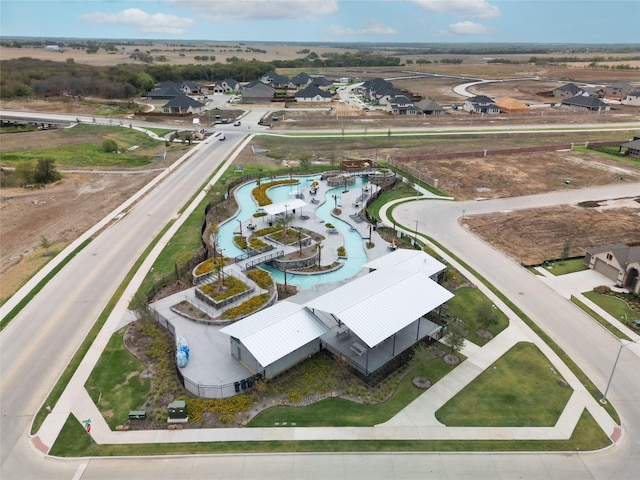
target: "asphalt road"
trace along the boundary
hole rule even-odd
[[[175,457],[167,458],[84,459],[62,460],[42,457],[34,451],[27,435],[31,418],[122,279],[151,239],[158,233],[238,142],[242,132],[233,132],[231,126],[225,143],[211,140],[133,208],[128,214],[112,224],[59,273],[0,335],[1,392],[0,472],[3,479],[11,479],[214,478],[257,479],[282,478],[345,478],[393,479],[422,477],[511,479],[515,477],[633,479],[640,469],[637,456],[640,427],[640,386],[637,381],[638,358],[625,348],[609,396],[621,414],[625,430],[624,439],[619,446],[602,452],[582,454],[555,453],[551,454],[278,454]],[[464,208],[468,213],[524,207],[536,204],[537,199],[488,202],[418,202],[397,208],[396,214],[408,227],[418,218],[421,230],[441,241],[509,296],[553,337],[585,370],[602,390],[606,383],[619,343],[590,322],[588,318],[507,258],[458,226],[456,219]],[[611,193],[599,187],[587,195],[583,191],[569,192],[583,199],[607,198]],[[569,202],[569,198],[552,199],[550,195],[546,202]],[[621,189],[614,187],[615,196],[622,196]],[[640,192],[640,185],[630,186]]]
[[[199,146],[185,162],[148,194],[124,216],[112,223],[66,266],[0,334],[1,390],[0,394],[2,426],[0,430],[0,457],[2,478],[26,478],[24,467],[33,466],[33,458],[26,462],[24,444],[31,419],[39,407],[119,284],[149,243],[171,219],[175,218],[179,210],[240,141],[244,136],[239,133],[229,132],[224,143],[213,138]]]

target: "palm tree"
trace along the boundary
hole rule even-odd
[[[319,270],[321,266],[321,251],[323,247],[321,243],[322,242],[318,242],[317,244],[318,254],[318,266]]]

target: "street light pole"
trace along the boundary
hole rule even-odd
[[[242,237],[242,223],[240,219],[237,219],[237,220],[239,224],[239,229],[240,237]]]
[[[607,399],[606,399],[608,392],[610,386],[612,381],[615,370],[623,348],[628,345],[634,343],[638,342],[639,339],[632,341],[627,341],[625,344],[625,340],[621,340],[621,344],[617,353],[609,379],[603,395],[599,402],[602,404],[607,404]]]
[[[415,220],[415,226],[414,241],[414,245],[417,241],[417,237],[418,225],[418,220]]]

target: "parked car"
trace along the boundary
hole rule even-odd
[[[241,122],[239,121],[237,121],[232,125],[236,126],[240,126],[241,124]]]
[[[221,135],[218,137],[219,141],[223,141],[227,139],[226,138],[225,135]]]

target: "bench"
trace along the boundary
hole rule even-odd
[[[129,420],[145,420],[146,418],[146,411],[145,411],[139,410],[141,411],[130,411],[129,414]]]
[[[349,329],[340,329],[336,331],[336,337],[342,339],[350,337],[351,333]]]
[[[356,342],[355,342],[350,346],[350,350],[354,352],[357,356],[362,356],[366,351],[365,347]]]

